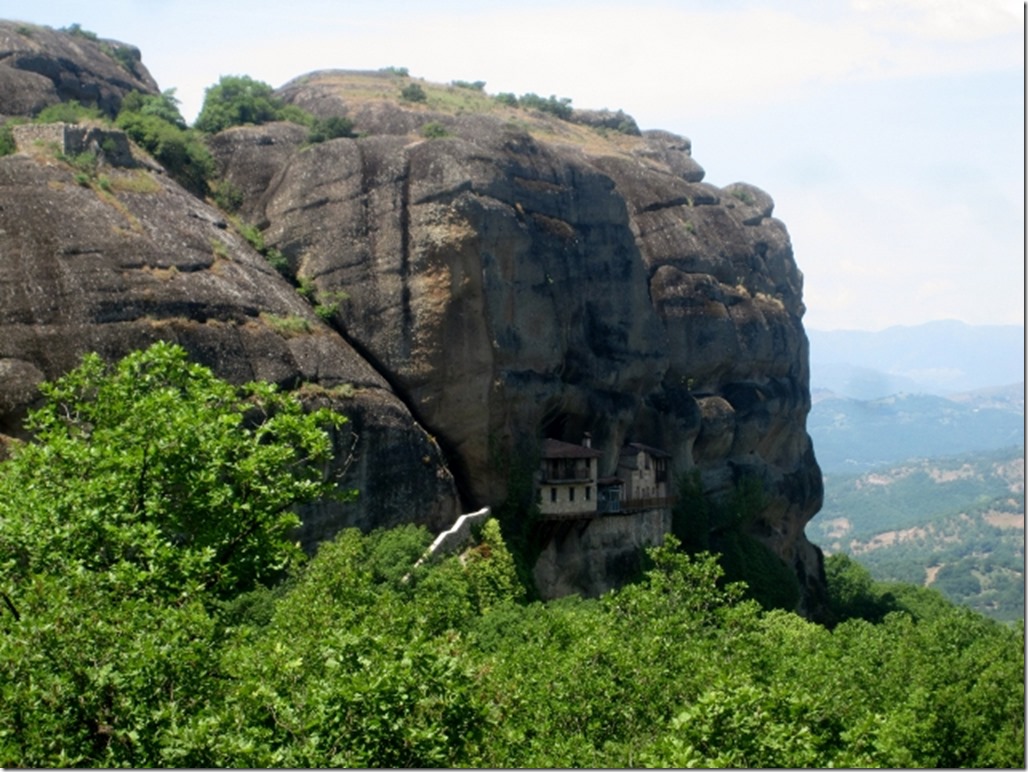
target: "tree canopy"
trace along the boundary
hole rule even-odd
[[[268,84],[245,75],[239,76],[221,76],[218,83],[209,87],[206,91],[203,105],[194,125],[196,129],[209,133],[216,133],[232,126],[251,124],[258,125],[279,120],[291,120],[308,126],[310,116],[298,108],[287,105],[274,94],[274,89]]]
[[[416,564],[433,537],[413,524],[366,534],[346,529],[305,562],[288,539],[295,504],[334,493],[322,467],[332,448],[326,431],[343,419],[326,411],[311,412],[268,385],[230,386],[195,364],[177,347],[161,343],[112,365],[88,356],[80,368],[43,389],[48,402],[29,419],[34,437],[0,467],[0,766],[265,767],[960,767],[1024,767],[1024,627],[989,620],[923,588],[875,583],[852,560],[829,561],[830,594],[839,617],[831,629],[780,609],[764,610],[707,552],[687,553],[673,535],[649,553],[651,567],[639,582],[596,599],[530,602],[497,522],[487,521],[465,553]]]

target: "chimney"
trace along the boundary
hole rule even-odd
[[[586,431],[583,435],[583,439],[582,444],[585,448],[592,448],[592,434]]]

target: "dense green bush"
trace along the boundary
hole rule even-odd
[[[194,125],[198,130],[208,133],[216,133],[232,126],[257,125],[280,120],[289,120],[308,126],[311,121],[310,115],[298,108],[286,104],[274,94],[273,88],[269,84],[245,76],[222,76],[218,83],[206,89],[204,102]]]
[[[533,93],[527,93],[518,98],[518,105],[523,108],[532,109],[536,109],[556,116],[562,119],[569,119],[573,111],[570,98],[558,98],[553,94],[549,98],[545,98]]]
[[[218,83],[206,89],[204,103],[194,125],[196,129],[208,133],[216,133],[233,126],[256,125],[277,121],[289,121],[309,128],[308,142],[318,143],[337,138],[348,138],[356,136],[352,120],[342,116],[331,116],[324,118],[317,118],[299,107],[287,104],[275,95],[272,87],[268,84],[246,76],[223,76]]]
[[[35,118],[36,123],[62,123],[77,124],[84,121],[98,121],[103,119],[102,113],[95,107],[84,106],[74,99],[69,101],[57,103],[46,107]]]
[[[16,151],[16,144],[13,133],[13,126],[9,121],[0,124],[0,157],[12,154]]]
[[[178,108],[173,88],[158,95],[146,95],[136,92],[129,94],[123,101],[116,123],[129,137],[153,156],[179,184],[200,197],[210,192],[211,183],[216,173],[215,162],[198,133],[187,128]]]
[[[340,116],[332,116],[324,119],[316,118],[311,118],[308,142],[317,143],[339,138],[351,138],[356,136],[353,123],[350,119]]]
[[[423,87],[416,83],[411,83],[401,88],[400,96],[404,101],[415,102],[425,102],[427,99],[427,95]]]

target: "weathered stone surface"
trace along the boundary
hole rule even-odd
[[[369,527],[414,520],[439,528],[454,518],[458,508],[455,486],[438,448],[378,373],[315,314],[313,310],[226,221],[226,217],[164,177],[143,169],[100,167],[110,190],[77,184],[73,168],[40,150],[38,155],[17,154],[0,159],[0,433],[19,436],[24,415],[38,397],[37,385],[76,366],[82,355],[93,350],[112,360],[160,339],[175,341],[222,377],[237,383],[258,378],[300,390],[314,400],[328,400],[352,419],[339,439],[342,485],[363,491],[354,504],[329,504],[308,513],[301,536],[310,547],[348,524]]]
[[[534,578],[544,600],[574,594],[589,597],[597,597],[639,576],[643,569],[642,558],[644,549],[660,545],[671,526],[669,513],[665,510],[653,510],[630,515],[609,516],[588,520],[553,522],[544,525],[545,546],[534,568]]]
[[[124,96],[133,91],[155,94],[160,90],[143,63],[138,48],[114,40],[94,39],[88,34],[72,34],[47,27],[0,20],[0,116],[34,116],[47,106],[70,100],[97,107],[112,118],[117,112]]]
[[[305,537],[311,544],[348,524],[367,528],[412,520],[442,528],[456,516],[458,488],[463,511],[504,501],[513,466],[535,464],[533,453],[544,436],[577,442],[587,430],[602,453],[600,475],[614,473],[620,447],[630,439],[669,451],[673,475],[698,469],[707,494],[718,497],[745,476],[760,478],[769,496],[751,530],[798,572],[812,610],[824,585],[819,553],[802,531],[821,503],[821,478],[804,424],[811,402],[801,282],[788,234],[766,193],[742,182],[721,189],[705,182],[687,139],[663,131],[631,136],[506,108],[459,112],[397,102],[393,75],[337,73],[305,75],[279,91],[284,98],[321,116],[347,115],[363,137],[307,145],[305,129],[287,124],[229,129],[210,142],[226,181],[243,192],[242,219],[258,225],[323,307],[337,308],[329,326],[321,323],[311,307],[236,234],[227,217],[148,169],[109,169],[111,191],[76,184],[71,168],[42,154],[0,158],[0,434],[16,434],[39,381],[67,371],[86,350],[114,358],[159,338],[176,340],[223,376],[238,381],[259,377],[302,390],[307,401],[336,404],[353,419],[336,439],[346,484],[361,489],[357,505],[308,511]],[[613,519],[575,542],[554,540],[537,568],[544,594],[600,591],[625,569],[626,556],[652,537],[616,535]]]
[[[324,115],[346,113],[371,137],[335,140],[283,158],[277,173],[261,168],[263,194],[249,215],[267,226],[265,235],[324,296],[347,293],[335,321],[355,345],[388,376],[450,454],[470,506],[497,504],[505,495],[508,470],[495,467],[496,449],[517,455],[546,435],[576,441],[586,429],[605,453],[600,474],[612,472],[620,445],[629,438],[670,450],[675,473],[698,468],[708,492],[716,496],[747,474],[762,479],[771,495],[754,532],[816,585],[819,568],[816,550],[803,537],[803,525],[821,506],[820,476],[804,426],[809,404],[806,338],[802,326],[802,281],[784,224],[772,217],[773,201],[763,190],[741,183],[722,189],[702,182],[703,170],[691,160],[689,140],[661,131],[602,146],[573,137],[561,122],[525,128],[488,114],[448,115],[386,101],[349,100],[335,78],[314,73],[280,91],[288,100]],[[219,154],[229,179],[246,179],[241,144],[253,145],[260,129]],[[426,141],[417,131],[430,120],[445,126],[448,136]]]

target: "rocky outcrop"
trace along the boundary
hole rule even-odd
[[[139,48],[117,41],[101,39],[89,32],[76,27],[73,32],[57,31],[47,27],[0,20],[0,116],[34,116],[48,106],[73,99],[81,104],[95,106],[108,116],[115,116],[125,95],[133,91],[154,94],[159,92],[157,84],[143,65]]]
[[[67,370],[89,349],[113,358],[158,338],[175,339],[230,380],[265,379],[299,389],[312,404],[332,403],[352,418],[336,444],[348,481],[360,489],[359,503],[345,510],[313,508],[304,515],[310,543],[352,523],[367,528],[415,519],[442,530],[458,512],[501,503],[516,491],[517,469],[534,469],[543,437],[578,442],[586,431],[602,454],[600,475],[613,474],[621,446],[630,439],[669,451],[673,475],[697,470],[708,496],[722,496],[744,477],[757,477],[769,495],[750,531],[797,571],[812,609],[824,584],[819,553],[804,537],[803,526],[821,505],[821,478],[804,424],[810,403],[801,280],[786,229],[774,216],[771,196],[746,183],[719,188],[706,183],[687,139],[665,132],[635,133],[625,115],[579,112],[579,122],[503,106],[481,94],[430,86],[424,103],[406,103],[396,97],[407,80],[394,74],[336,71],[306,75],[280,90],[281,98],[323,117],[346,115],[361,136],[308,145],[308,131],[289,123],[232,128],[210,140],[225,183],[243,192],[239,217],[261,229],[265,243],[280,251],[329,324],[237,234],[229,218],[147,168],[110,170],[107,185],[78,184],[68,165],[40,151],[0,159],[0,432],[15,433],[39,381]],[[638,545],[656,541],[649,525],[632,534],[600,519],[577,536],[551,540],[538,567],[544,595],[605,589]],[[62,228],[47,227],[59,213]]]
[[[159,339],[175,341],[221,376],[235,382],[259,379],[299,390],[309,402],[334,406],[351,418],[336,440],[341,485],[361,490],[353,505],[325,504],[306,512],[302,539],[311,547],[348,524],[369,528],[416,520],[438,529],[457,516],[456,490],[440,451],[379,374],[316,315],[313,308],[231,226],[224,214],[194,197],[166,177],[143,168],[99,167],[94,178],[83,182],[80,173],[43,146],[33,154],[20,153],[0,158],[0,434],[19,435],[22,418],[38,397],[36,386],[73,368],[91,350],[113,360]]]
[[[620,445],[633,438],[671,451],[675,474],[698,468],[708,493],[717,497],[747,475],[759,478],[770,495],[752,531],[789,563],[812,589],[820,582],[820,554],[803,538],[803,526],[821,505],[821,480],[804,423],[810,405],[801,280],[786,229],[773,215],[773,199],[755,186],[739,183],[721,189],[705,183],[688,140],[666,132],[614,137],[547,116],[520,114],[520,123],[486,110],[455,115],[426,106],[354,96],[352,73],[311,74],[283,88],[279,94],[305,109],[349,116],[366,136],[303,148],[280,127],[234,129],[216,139],[226,178],[256,195],[248,199],[246,216],[263,226],[265,235],[324,296],[344,297],[334,324],[383,373],[449,453],[468,508],[503,501],[509,473],[495,459],[531,455],[532,443],[549,436],[576,441],[588,430],[605,454],[601,474],[612,472]],[[277,169],[260,151],[271,143]],[[376,88],[388,75],[369,75]],[[426,140],[424,126],[437,127]]]

